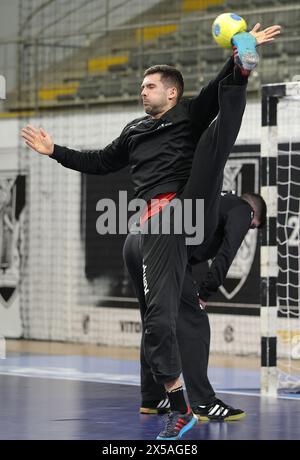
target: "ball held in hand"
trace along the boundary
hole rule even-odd
[[[212,34],[215,41],[218,45],[224,48],[229,48],[232,46],[231,42],[232,36],[236,34],[241,32],[245,32],[247,28],[247,24],[245,20],[241,17],[234,13],[223,13],[217,17],[213,23],[212,28]]]

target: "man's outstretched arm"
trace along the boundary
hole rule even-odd
[[[80,172],[92,174],[98,174],[103,175],[115,171],[120,170],[128,164],[128,157],[126,148],[124,148],[120,137],[115,140],[105,148],[99,150],[83,151],[78,151],[54,144],[52,137],[42,128],[38,129],[28,124],[27,127],[22,129],[21,135],[24,139],[26,144],[33,150],[41,154],[46,155],[53,159],[57,160],[61,164],[66,167]]]

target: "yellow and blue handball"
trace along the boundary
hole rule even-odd
[[[234,13],[223,13],[217,17],[213,23],[212,28],[212,34],[215,41],[218,45],[224,48],[229,48],[232,46],[231,42],[232,36],[236,34],[241,32],[245,32],[247,28],[247,24],[245,20],[241,17]]]

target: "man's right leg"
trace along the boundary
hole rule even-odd
[[[156,382],[164,384],[169,390],[181,375],[181,363],[176,334],[176,324],[180,302],[181,291],[187,262],[186,249],[183,235],[147,233],[142,235],[142,243],[141,247],[143,259],[143,280],[145,300],[147,306],[144,319],[145,325],[145,357],[150,366]],[[160,218],[156,215],[150,219]]]
[[[135,292],[138,300],[140,311],[142,326],[142,334],[140,352],[140,362],[141,368],[140,372],[141,382],[141,392],[142,400],[140,409],[140,413],[145,414],[163,414],[169,412],[170,406],[168,398],[163,384],[156,383],[153,377],[150,366],[148,364],[145,358],[144,349],[144,318],[146,311],[146,305],[144,293],[143,278],[143,260],[140,245],[141,233],[135,234],[129,233],[124,244],[123,253],[124,261],[134,287]]]
[[[192,412],[185,400],[180,376],[181,372],[181,362],[176,331],[176,324],[180,302],[181,291],[187,263],[187,250],[184,235],[172,234],[164,234],[158,224],[159,234],[152,233],[142,234],[143,273],[144,292],[147,306],[145,317],[145,356],[157,383],[162,383],[167,391],[170,402],[171,410],[164,428],[156,439],[163,440],[173,440],[180,439],[182,435],[197,423],[197,418]],[[155,226],[156,219],[160,220],[160,216],[156,215],[151,217],[151,221]],[[163,208],[160,214],[165,213]]]

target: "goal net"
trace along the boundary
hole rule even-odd
[[[277,331],[278,343],[278,356],[279,388],[300,388],[300,317],[299,313],[300,299],[300,241],[299,237],[300,205],[300,135],[296,132],[296,125],[300,123],[300,90],[299,95],[282,98],[278,106],[279,127],[282,120],[288,118],[292,126],[286,144],[279,144],[278,157],[278,230],[277,234],[278,254],[278,310],[280,318],[285,318],[285,324],[281,327],[280,323]]]
[[[265,373],[263,380],[268,375],[269,383],[265,382],[269,392],[275,391],[276,387],[283,390],[287,389],[296,391],[300,389],[300,317],[299,313],[300,299],[300,241],[299,236],[300,202],[300,135],[298,129],[300,121],[300,83],[294,82],[278,85],[265,86],[263,90],[263,122],[262,163],[262,174],[263,180],[262,189],[269,201],[270,210],[267,227],[264,237],[266,246],[262,249],[266,259],[262,258],[262,279],[268,287],[267,297],[263,295],[262,318],[262,328],[265,332],[262,338],[262,360]],[[264,322],[267,317],[269,321],[268,328]]]

